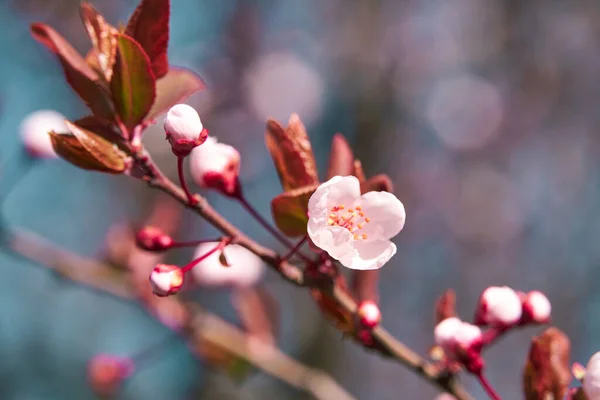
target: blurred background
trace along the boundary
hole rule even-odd
[[[595,289],[600,270],[600,174],[597,106],[600,101],[600,3],[588,0],[565,1],[465,0],[423,1],[369,0],[224,0],[218,1],[172,0],[170,64],[191,68],[205,79],[210,89],[189,99],[212,134],[241,150],[242,178],[249,198],[265,216],[270,214],[269,201],[282,190],[263,142],[265,121],[270,115],[285,124],[291,112],[297,112],[307,126],[321,171],[325,170],[330,141],[335,132],[345,133],[368,174],[388,173],[394,181],[396,195],[404,202],[408,216],[404,231],[395,239],[399,252],[382,271],[380,301],[387,329],[422,354],[432,343],[434,300],[447,288],[457,289],[459,313],[470,319],[478,296],[486,286],[506,284],[521,290],[541,289],[552,300],[554,323],[573,339],[572,359],[583,363],[600,347],[598,313],[600,293]],[[56,280],[42,268],[4,252],[0,258],[0,399],[93,399],[84,376],[87,358],[100,351],[126,355],[163,339],[168,331],[140,308]],[[66,85],[56,59],[29,36],[29,23],[40,20],[53,26],[82,53],[90,47],[78,14],[79,0],[1,0],[0,11],[2,60],[0,66],[1,184],[9,186],[23,168],[18,130],[24,116],[39,109],[53,109],[73,119],[86,114],[84,107]],[[4,212],[10,224],[24,226],[84,255],[100,255],[107,231],[115,222],[144,217],[156,194],[132,179],[87,173],[59,160],[34,168],[6,200]],[[283,350],[313,367],[324,369],[360,400],[431,399],[437,392],[405,369],[346,341],[322,318],[309,296],[269,272],[263,285],[279,300],[281,317],[279,343]],[[304,399],[309,397],[259,373],[237,386],[193,360],[184,343],[173,341],[160,357],[138,372],[121,391],[120,399]],[[521,398],[521,375],[531,337],[540,330],[526,329],[510,335],[487,353],[489,379],[505,399]],[[208,193],[215,207],[264,244],[281,249],[238,205]],[[175,163],[159,126],[149,130],[144,140],[164,170],[173,174]],[[125,21],[138,2],[130,0],[97,0],[91,2],[114,24]],[[227,292],[207,291],[197,295],[203,305],[235,323]],[[214,235],[199,219],[185,213],[182,233],[189,238]],[[465,385],[479,398],[485,398],[477,384],[466,376]],[[186,263],[192,250],[173,253],[172,262]]]

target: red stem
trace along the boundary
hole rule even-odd
[[[287,261],[295,254],[299,251],[302,246],[307,240],[307,235],[304,235],[304,237],[287,253],[282,259],[282,261]]]
[[[242,205],[252,217],[256,220],[268,231],[279,241],[287,247],[292,250],[295,248],[295,245],[293,244],[285,237],[265,220],[253,207],[246,199],[243,195],[239,195],[241,196],[236,197]],[[297,253],[300,258],[304,261],[309,263],[312,261],[307,257],[301,253]]]
[[[177,156],[177,167],[180,184],[183,190],[187,197],[188,201],[190,205],[194,205],[198,203],[197,199],[191,194],[185,180],[184,172],[183,171],[183,167],[184,157],[179,156],[178,158]]]
[[[224,248],[231,240],[229,239],[223,239],[219,244],[209,251],[203,255],[196,259],[192,261],[183,267],[181,268],[183,273],[185,273],[192,269],[194,267],[199,263],[207,258],[216,252]]]
[[[500,396],[497,393],[483,374],[484,373],[480,373],[476,375],[476,376],[481,385],[486,392],[492,400],[502,400]]]

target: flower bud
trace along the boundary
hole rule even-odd
[[[583,379],[583,389],[586,395],[588,400],[600,400],[600,352],[596,352],[590,359],[586,367],[586,371],[587,370]]]
[[[150,280],[154,294],[161,297],[167,296],[178,293],[183,284],[184,276],[183,271],[178,266],[165,264],[158,264],[153,270],[150,275]]]
[[[222,191],[225,194],[231,196],[235,195],[239,189],[238,183],[238,179],[240,167],[240,154],[235,148],[229,145],[217,142],[217,138],[209,137],[204,145],[193,150],[191,156],[190,167],[193,178],[198,185]]]
[[[483,367],[483,360],[480,354],[482,343],[482,333],[480,328],[476,326],[462,321],[455,317],[451,317],[444,320],[435,327],[434,334],[436,344],[442,348],[449,359],[460,362],[470,373],[479,373]]]
[[[147,226],[139,230],[136,236],[136,245],[143,250],[156,252],[166,250],[172,246],[173,242],[172,238],[160,229],[156,227],[152,226]]]
[[[372,328],[378,325],[381,321],[381,313],[379,308],[375,302],[371,301],[364,301],[358,306],[357,313],[358,318],[361,325],[368,328]]]
[[[58,133],[63,133],[67,131],[65,122],[65,117],[60,113],[50,110],[41,110],[29,114],[21,123],[20,128],[21,138],[26,150],[32,157],[39,158],[56,158],[57,156],[53,148],[49,133],[50,131],[54,131]]]
[[[551,304],[547,297],[541,291],[532,291],[523,296],[522,307],[523,313],[521,319],[521,324],[530,323],[530,322],[540,324],[547,323],[550,321],[551,311]]]
[[[489,325],[501,328],[508,328],[519,322],[522,314],[522,306],[521,301],[517,293],[512,289],[506,286],[501,287],[489,287],[481,294],[475,317],[475,323],[479,325]]]
[[[164,120],[164,127],[167,139],[171,144],[173,153],[178,156],[186,156],[196,147],[202,144],[206,139],[208,133],[204,128],[199,116],[195,109],[185,104],[178,104],[170,108]]]
[[[100,354],[95,356],[89,361],[87,369],[88,380],[94,392],[101,396],[110,396],[115,394],[121,384],[133,371],[134,366],[131,360],[125,358],[104,354]]]

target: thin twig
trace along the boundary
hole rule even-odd
[[[224,234],[235,238],[236,242],[251,251],[283,276],[286,280],[299,286],[313,284],[306,280],[303,271],[296,266],[281,260],[277,253],[259,244],[240,231],[210,206],[205,198],[197,195],[198,203],[194,205],[190,205],[183,190],[176,185],[163,174],[154,163],[145,149],[142,149],[133,155],[135,160],[144,166],[151,174],[148,180],[150,186],[159,189],[168,194],[185,206],[191,209]],[[456,397],[459,400],[469,400],[473,398],[460,384],[456,378],[440,370],[397,340],[382,327],[377,327],[373,332],[373,337],[386,351],[386,355],[389,355],[424,379]],[[347,311],[355,313],[357,306],[354,300],[346,294],[339,288],[334,288],[332,295],[339,305]]]

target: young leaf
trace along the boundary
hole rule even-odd
[[[551,326],[539,336],[533,338],[527,362],[524,373],[524,389],[526,400],[534,400],[550,398],[561,399],[565,396],[571,381],[571,374],[569,366],[570,350],[570,342],[567,336],[557,328]]]
[[[348,176],[353,174],[354,166],[354,155],[345,137],[341,134],[337,134],[333,137],[327,174],[327,180],[335,176]]]
[[[362,185],[366,180],[366,176],[363,169],[362,164],[360,160],[355,160],[353,164],[353,170],[352,175],[356,177]]]
[[[111,119],[114,114],[114,108],[110,100],[110,95],[107,89],[102,85],[96,72],[90,67],[79,53],[59,34],[52,28],[47,25],[40,23],[34,23],[31,27],[32,36],[51,51],[56,54],[62,66],[67,81],[72,88],[87,105],[94,114],[102,118]]]
[[[117,145],[124,152],[128,153],[129,149],[124,139],[114,125],[105,120],[103,120],[93,116],[86,116],[75,121],[74,124],[80,127],[92,132],[105,139],[109,142]]]
[[[368,179],[361,184],[361,193],[365,193],[373,191],[380,191],[393,192],[393,185],[391,180],[388,175],[383,174],[379,174]]]
[[[127,155],[112,144],[98,135],[92,132],[78,126],[68,121],[65,121],[70,132],[66,134],[50,133],[53,146],[57,154],[67,161],[83,169],[92,170],[116,174],[124,172],[127,167]]]
[[[138,43],[130,37],[122,34],[117,34],[117,53],[113,76],[110,83],[114,102],[121,119],[127,128],[131,129],[143,121],[154,102],[156,91],[156,82],[150,66],[148,57]]]
[[[82,20],[93,46],[93,55],[96,59],[100,70],[107,81],[111,80],[114,65],[116,57],[116,35],[118,32],[115,28],[108,24],[102,15],[92,6],[88,3],[82,3],[80,10]],[[89,55],[85,58],[88,60]]]
[[[271,203],[271,208],[274,221],[278,228],[287,236],[294,237],[303,236],[306,232],[308,220],[308,201],[310,197],[319,185],[313,185],[291,190],[274,197]]]
[[[164,113],[176,104],[180,103],[196,92],[204,90],[206,86],[203,80],[193,72],[183,68],[171,67],[168,73],[156,82],[156,98],[147,118],[151,120]]]
[[[454,290],[448,289],[437,299],[435,309],[435,323],[437,324],[446,319],[452,317],[456,317],[456,294]]]
[[[149,58],[154,76],[158,79],[166,75],[169,70],[167,51],[169,38],[170,0],[143,0],[138,6],[130,18],[127,25],[125,33],[137,41],[141,46]]]
[[[267,122],[267,128],[265,136],[266,145],[270,152],[284,190],[287,191],[319,183],[315,160],[310,141],[306,132],[305,128],[297,114],[292,114],[289,121],[288,126],[285,131],[277,121],[270,119]]]

